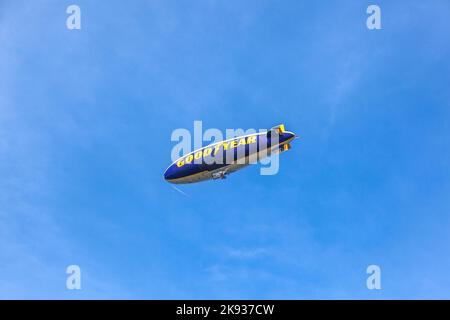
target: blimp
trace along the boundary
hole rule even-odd
[[[292,132],[286,131],[284,125],[282,124],[263,132],[239,136],[229,139],[213,143],[209,145],[196,150],[175,160],[164,172],[164,179],[168,182],[176,184],[187,184],[210,180],[224,179],[230,174],[239,170],[268,156],[278,153],[282,153],[291,149],[291,141],[298,137]]]

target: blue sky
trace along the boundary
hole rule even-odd
[[[268,298],[311,299],[450,298],[450,197],[450,125],[450,36],[449,1],[376,1],[382,12],[382,30],[369,31],[366,27],[368,1],[285,1],[281,3],[273,1],[14,1],[2,0],[0,10],[0,298],[76,299],[83,298]],[[204,128],[268,128],[280,123],[302,136],[281,159],[280,172],[274,176],[260,176],[257,165],[238,172],[227,179],[180,187],[188,196],[176,192],[161,176],[170,163],[171,133],[176,128],[192,129],[194,120],[202,120]],[[77,263],[82,269],[82,291],[66,290],[66,266]],[[66,7],[74,2],[82,8],[82,30],[66,30]],[[373,263],[382,267],[382,290],[366,289],[366,268]]]

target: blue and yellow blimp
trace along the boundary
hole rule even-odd
[[[180,184],[193,183],[213,179],[224,179],[229,174],[238,170],[267,156],[286,151],[290,149],[290,143],[296,136],[293,132],[285,131],[283,123],[267,131],[253,134],[245,135],[214,143],[196,150],[176,160],[168,167],[164,173],[165,180],[172,183]]]

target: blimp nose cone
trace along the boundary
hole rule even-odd
[[[176,175],[174,166],[170,166],[169,169],[168,167],[164,173],[164,179],[167,180],[171,180],[175,178],[175,174]]]

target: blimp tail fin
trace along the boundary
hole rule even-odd
[[[291,145],[288,143],[283,144],[280,148],[280,151],[283,152],[287,151],[291,149]]]
[[[284,133],[285,131],[284,124],[280,124],[280,125],[274,127],[270,129],[272,131],[273,130],[277,132],[279,134]]]
[[[289,143],[285,143],[287,144],[284,144],[280,146],[279,147],[279,148],[274,151],[273,150],[273,154],[277,154],[282,153],[291,149],[291,145]]]

